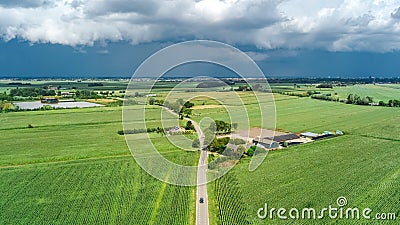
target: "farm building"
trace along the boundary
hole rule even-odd
[[[284,133],[278,132],[278,134],[275,133],[275,136],[273,137],[273,141],[275,141],[281,144],[287,141],[294,140],[294,139],[298,139],[300,137],[296,134],[292,133]],[[269,138],[268,136],[267,138]]]
[[[181,127],[177,126],[174,127],[169,130],[168,131],[169,134],[180,134],[185,131],[185,129]]]
[[[259,128],[252,128],[248,130],[246,130],[238,131],[233,134],[232,133],[232,138],[239,138],[244,140],[248,142],[249,143],[253,143],[254,138],[259,138],[272,140],[281,144],[285,142],[286,141],[297,139],[299,138],[299,136],[293,133],[285,133],[272,130],[263,129]]]
[[[264,129],[258,128],[252,128],[248,130],[243,130],[235,132],[231,137],[234,138],[238,138],[246,141],[247,142],[247,146],[251,145],[255,145],[266,148],[267,149],[272,149],[279,148],[281,144],[282,145],[285,145],[286,142],[291,141],[297,140],[300,138],[297,134],[291,133],[278,132],[278,131]]]
[[[306,133],[301,133],[301,136],[306,138],[317,139],[319,136],[319,134],[310,132],[304,132]]]
[[[41,101],[41,103],[50,104],[56,104],[60,101],[56,98],[42,98]]]
[[[331,132],[329,131],[325,131],[321,134],[320,134],[309,132],[301,133],[301,136],[305,138],[309,138],[313,140],[317,140],[320,139],[334,136],[335,135]]]
[[[258,137],[254,139],[253,142],[256,146],[261,146],[268,149],[272,149],[279,148],[279,142],[274,141],[269,138]]]
[[[336,130],[335,134],[338,135],[343,135],[344,133],[342,131],[338,130]]]

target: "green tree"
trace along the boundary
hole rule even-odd
[[[195,128],[191,121],[187,121],[185,128],[187,130],[195,130]]]
[[[200,146],[200,142],[198,138],[197,138],[193,141],[192,146],[194,148],[199,148]]]
[[[184,107],[183,107],[180,114],[183,116],[187,117],[188,119],[189,117],[192,113],[192,109]]]
[[[247,151],[247,155],[249,156],[253,156],[256,148],[256,146],[251,146]]]
[[[150,98],[149,103],[150,105],[154,105],[155,101],[155,98]]]
[[[349,104],[354,104],[354,95],[353,94],[349,94],[347,98],[347,99],[346,103]]]
[[[194,104],[189,101],[186,102],[182,105],[187,108],[190,108],[194,106]]]

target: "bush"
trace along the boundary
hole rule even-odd
[[[186,130],[195,130],[195,128],[191,121],[187,121],[187,123],[185,127]]]
[[[321,84],[319,85],[315,86],[318,88],[333,88],[332,84]]]
[[[252,146],[247,150],[247,154],[248,156],[252,156],[254,155],[258,152],[263,151],[263,149],[256,146]]]
[[[249,156],[253,156],[256,148],[256,146],[252,146],[248,149],[247,154]]]
[[[193,142],[192,145],[193,148],[199,148],[200,147],[200,143],[199,139],[196,138]]]

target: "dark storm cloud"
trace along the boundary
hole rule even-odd
[[[396,12],[391,13],[391,17],[395,19],[400,19],[400,7],[396,10],[394,11]]]
[[[0,1],[0,6],[8,8],[20,7],[24,8],[28,8],[41,7],[48,6],[52,5],[52,1],[44,0],[4,0]]]

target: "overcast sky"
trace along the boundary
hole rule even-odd
[[[313,76],[400,76],[400,9],[400,2],[396,0],[253,0],[249,1],[231,0],[169,0],[165,1],[153,0],[31,0],[1,0],[0,5],[0,76],[129,76],[144,59],[158,50],[172,43],[186,40],[203,39],[221,41],[235,46],[244,51],[257,62],[264,72],[270,76],[284,75]],[[210,67],[206,70],[210,73],[224,73],[218,69]]]

